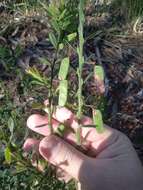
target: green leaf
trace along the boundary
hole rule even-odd
[[[95,66],[94,70],[94,74],[97,76],[102,80],[104,80],[104,71],[102,66]]]
[[[8,126],[11,133],[13,133],[14,127],[14,121],[12,117],[11,116],[8,120]]]
[[[61,51],[64,47],[64,44],[62,43],[59,44],[59,48]]]
[[[59,100],[58,105],[62,107],[65,106],[65,105],[67,101],[68,87],[68,81],[66,80],[62,80],[61,82],[60,80],[59,91]]]
[[[16,174],[17,174],[21,173],[25,171],[26,173],[27,168],[23,166],[19,165],[17,165],[16,168]]]
[[[14,126],[14,121],[12,117],[11,116],[8,120],[8,127],[10,131],[11,134],[10,138],[10,142],[13,136]]]
[[[66,127],[62,124],[60,124],[58,128],[61,132],[64,132],[65,128]]]
[[[51,24],[53,28],[57,33],[59,36],[60,34],[60,28],[58,22],[56,20],[52,20],[51,23]]]
[[[41,75],[39,71],[38,71],[36,67],[31,67],[33,68],[28,68],[30,69],[26,70],[27,74],[31,75],[34,79],[36,79],[38,84],[40,84],[40,83],[45,84],[47,84],[47,78]],[[34,82],[34,81],[33,80],[33,82]],[[39,83],[38,83],[38,82],[39,82]]]
[[[45,83],[35,80],[34,80],[29,83],[33,85],[45,86]]]
[[[67,76],[69,68],[69,64],[70,62],[68,57],[63,59],[60,67],[59,76],[58,76],[60,80],[65,80]]]
[[[74,40],[75,40],[76,36],[77,38],[77,33],[71,33],[73,34],[69,34],[67,37],[68,41],[70,42]]]
[[[59,16],[59,18],[57,19],[62,20],[64,17],[65,19],[66,10],[67,9],[63,10]]]
[[[11,153],[10,149],[9,148],[8,146],[5,150],[4,155],[5,155],[5,159],[8,164],[10,164],[12,160]]]
[[[100,110],[94,110],[93,108],[93,122],[97,130],[97,132],[101,133],[104,132],[104,125],[102,117],[102,114]]]
[[[49,34],[49,39],[52,44],[53,45],[55,49],[57,49],[58,43],[56,38],[54,34],[52,33]]]

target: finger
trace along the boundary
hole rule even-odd
[[[77,150],[72,146],[58,137],[54,136],[50,136],[45,138],[40,142],[39,149],[40,154],[49,162],[54,165],[60,168],[70,175],[71,176],[76,179],[79,180],[79,174],[81,166],[82,168],[83,161],[84,163],[88,162],[88,157],[83,154]]]
[[[27,138],[23,146],[23,150],[26,152],[30,152],[33,148],[37,151],[35,152],[39,152],[39,145],[40,141],[32,138],[28,138],[28,140]]]
[[[78,121],[77,116],[68,109],[64,107],[60,108],[57,108],[54,114],[53,113],[53,118],[60,122],[60,123],[64,123],[67,126],[69,126],[76,131],[76,130],[79,126],[79,122]],[[88,116],[84,116],[80,119],[82,120],[80,121],[82,125],[89,125],[93,123],[91,118],[87,117]]]
[[[48,123],[48,119],[47,116],[43,116],[36,114],[31,116],[30,116],[27,121],[27,126],[32,130],[44,136],[49,136],[50,134],[50,130],[49,128],[47,123]],[[70,131],[65,131],[65,134],[64,132],[63,136],[66,140],[67,138],[69,142],[72,143],[73,143],[75,138],[73,133],[69,132]],[[54,119],[52,121],[54,130],[56,130],[58,127],[60,123]],[[41,126],[45,124],[47,124],[47,125],[46,125],[42,127]],[[38,126],[40,127],[37,127]],[[26,143],[27,145],[27,142]]]
[[[30,116],[27,122],[28,127],[34,131],[44,136],[48,136],[50,135],[50,131],[48,127],[48,124],[42,127],[41,126],[47,123],[48,123],[48,118],[45,116],[37,115],[34,115]],[[68,142],[74,146],[75,146],[77,141],[75,137],[75,134],[73,133],[69,130],[65,130],[64,135],[63,133],[63,138],[68,141]],[[59,123],[57,120],[53,119],[53,127],[55,131],[56,129],[57,127],[58,129]],[[82,118],[82,123],[89,124],[90,120],[88,117],[84,117],[86,118]],[[89,147],[89,143],[84,142],[83,147],[84,151],[86,151]],[[65,121],[67,126],[68,119],[68,118],[74,117],[70,115],[67,118],[67,116],[65,117],[67,120]],[[66,115],[68,113],[62,112]],[[71,114],[73,113],[71,112],[70,112]],[[40,127],[37,127],[38,126]]]
[[[23,146],[23,150],[27,152],[31,152],[29,151],[33,150],[34,147],[36,147],[38,153],[39,151],[39,145],[40,141],[32,138],[28,138],[28,140],[27,138]],[[56,173],[57,178],[61,181],[65,181],[63,182],[68,183],[72,178],[71,176],[59,168],[57,168]],[[33,158],[32,157],[31,163],[32,161],[32,165],[38,169],[38,170],[43,172],[44,170],[44,169],[43,165],[39,162],[37,162],[37,160]]]
[[[64,107],[60,108],[58,107],[53,115],[53,118],[60,123],[65,123],[65,124],[70,126],[74,128],[74,129],[78,127],[78,123],[76,115],[73,113],[68,109]],[[81,121],[82,124],[87,125],[92,123],[92,121],[88,116],[87,118],[86,116],[82,118]],[[48,100],[47,100],[43,103],[47,106],[49,102]]]
[[[73,128],[73,129],[77,129],[79,125],[76,117],[71,111],[66,108],[57,108],[55,113],[53,115],[53,121],[52,119],[53,128],[56,129],[59,125],[60,123],[64,123],[64,124]],[[27,126],[32,130],[36,132],[45,136],[48,136],[50,133],[50,131],[48,127],[48,118],[47,116],[43,116],[36,114],[34,114],[29,117],[27,121]],[[81,124],[87,125],[91,123],[93,121],[88,117],[83,117],[81,122],[83,123]]]
[[[73,113],[68,109],[64,107],[60,108],[57,108],[54,114],[53,113],[53,118],[60,122],[61,123],[63,123],[73,128],[74,129],[78,128],[79,124],[78,126],[78,121],[76,115]]]
[[[82,131],[82,136],[84,140],[84,142],[82,143],[84,147],[83,146],[85,152],[90,149],[94,156],[97,153],[95,152],[100,152],[99,148],[101,144],[109,138],[113,132],[112,128],[106,127],[103,133],[99,134],[96,130],[95,128],[89,128],[83,127],[81,131]],[[76,117],[71,111],[65,108],[58,108],[54,115],[53,123],[53,127],[56,128],[59,126],[59,122],[56,120],[60,120],[60,122],[64,122],[67,124],[72,124],[72,128],[75,129],[77,128],[78,124]],[[38,115],[33,115],[28,119],[27,124],[33,131],[34,131],[45,136],[48,136],[50,133],[50,129],[49,131],[48,125],[43,127],[36,127],[37,125],[41,125],[46,123],[48,122],[48,118],[44,116]],[[75,134],[67,132],[65,132],[63,138],[67,140],[70,143],[75,146],[77,141],[75,137]],[[84,116],[81,120],[82,124],[84,125],[88,125],[92,124],[92,120],[88,117]],[[90,153],[89,153],[90,155],[92,154]]]
[[[35,115],[31,115],[28,119],[27,122],[27,126],[32,130],[44,136],[48,136],[50,134],[50,130],[48,124],[48,118],[49,117],[40,115],[36,114],[33,114]],[[57,129],[56,128],[59,126],[59,122],[54,119],[52,120],[53,128]]]
[[[101,133],[100,133],[95,129],[97,128],[87,128],[86,127],[84,128],[83,126],[82,131],[82,135],[85,140],[89,142],[91,142],[91,149],[94,145],[94,148],[98,149],[98,148],[102,143],[103,142],[107,140],[114,132],[115,134],[115,130],[111,128],[106,125],[104,125],[104,131]],[[87,125],[93,125],[93,123],[92,119],[86,116],[84,116],[81,121],[82,124],[86,126]]]
[[[45,166],[40,162],[39,157],[40,156],[39,152],[39,148],[40,140],[37,140],[32,138],[28,138],[28,140],[27,138],[23,146],[23,150],[27,153],[25,154],[24,155],[26,159],[28,157],[28,153],[32,151],[33,152],[34,150],[34,153],[32,155],[31,160],[30,158],[31,162],[32,166],[33,166],[39,170],[39,171],[43,172],[45,168]]]
[[[82,137],[87,141],[92,142],[96,141],[96,147],[100,146],[100,144],[111,136],[114,131],[114,130],[107,126],[104,126],[104,130],[103,133],[99,133],[96,129],[97,128],[89,127],[84,127],[84,126],[89,125],[93,125],[93,123],[92,119],[86,116],[83,116],[80,121],[83,126],[81,131]],[[63,108],[58,108],[53,116],[56,120],[60,122],[70,126],[71,127],[76,131],[76,130],[79,126],[79,124],[76,115],[66,108],[65,107]],[[75,137],[74,140],[73,138],[74,142],[75,142]]]
[[[92,125],[93,123],[92,119],[90,117],[84,116],[81,118],[81,124],[86,125],[84,126],[88,125]]]
[[[48,127],[48,124],[42,127],[39,126],[41,126],[47,123],[48,123],[48,118],[46,116],[42,116],[40,115],[37,114],[33,115],[28,118],[27,125],[29,128],[37,133],[38,133],[44,136],[48,136],[50,135],[50,131]],[[71,144],[75,146],[76,143],[75,134],[72,133],[68,131],[65,131],[63,135],[63,138],[69,142]],[[30,146],[32,147],[29,147],[29,149],[32,149],[33,145],[33,141],[31,142],[29,142],[28,139],[25,143],[24,147],[28,148],[29,145]],[[58,121],[57,123],[57,121],[53,119],[53,127],[55,131],[57,127],[58,129],[59,123]],[[40,127],[37,127],[38,126]]]

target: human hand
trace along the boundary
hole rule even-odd
[[[74,178],[81,183],[81,190],[143,190],[143,169],[136,153],[129,140],[125,135],[118,131],[109,127],[105,126],[105,131],[101,134],[97,133],[96,128],[82,128],[81,135],[82,135],[83,143],[84,154],[76,148],[77,146],[74,131],[78,128],[78,123],[76,117],[72,112],[65,108],[58,108],[53,116],[52,123],[55,130],[61,122],[68,126],[73,130],[66,130],[64,134],[63,139],[55,135],[51,135],[47,125],[42,127],[35,127],[43,125],[48,122],[47,116],[35,115],[31,115],[27,122],[28,127],[34,131],[46,137],[41,140],[31,139],[27,139],[24,145],[24,149],[27,151],[36,146],[41,156],[50,163],[58,168],[56,172],[62,174],[62,176],[58,176],[66,181],[71,178]],[[87,117],[82,117],[82,125],[92,125],[92,120]]]

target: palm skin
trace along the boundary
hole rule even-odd
[[[129,139],[125,135],[118,131],[107,126],[105,126],[104,133],[98,134],[95,128],[82,128],[81,134],[83,142],[82,149],[84,152],[77,150],[76,140],[74,132],[78,127],[78,123],[75,115],[69,110],[65,108],[58,108],[53,116],[53,128],[56,129],[60,123],[64,123],[68,128],[65,132],[63,138],[59,137],[55,135],[50,135],[50,131],[48,126],[39,127],[49,122],[47,116],[35,115],[30,116],[27,122],[27,126],[34,131],[44,136],[41,140],[27,139],[24,145],[24,149],[27,151],[34,147],[38,147],[37,150],[42,157],[53,165],[57,167],[57,172],[60,179],[67,181],[72,178],[76,179],[80,184],[79,189],[86,190],[143,190],[143,169],[140,161]],[[92,125],[92,120],[88,117],[83,117],[81,121],[83,125]]]

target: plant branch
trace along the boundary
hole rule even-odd
[[[57,47],[53,61],[51,65],[51,76],[50,83],[49,98],[49,126],[51,134],[53,133],[52,122],[53,107],[53,85],[54,73],[55,65],[57,60],[59,48],[59,45],[57,45]]]
[[[79,26],[78,30],[79,38],[78,56],[79,60],[78,77],[78,89],[79,87],[78,92],[78,117],[80,120],[82,113],[82,108],[83,104],[82,99],[82,85],[83,87],[82,73],[84,62],[83,50],[84,42],[83,31],[84,19],[83,6],[83,2],[85,1],[81,0],[80,0],[79,7]]]
[[[83,101],[82,96],[82,90],[83,84],[82,73],[84,62],[83,50],[84,44],[83,28],[84,26],[84,14],[83,10],[84,4],[84,0],[80,0],[79,5],[79,25],[78,29],[79,39],[79,47],[77,48],[79,63],[78,72],[77,70],[78,76],[78,111],[77,115],[79,122],[79,127],[77,131],[77,140],[79,145],[81,145],[81,136],[80,134],[81,130],[81,126],[80,122],[82,114]]]

